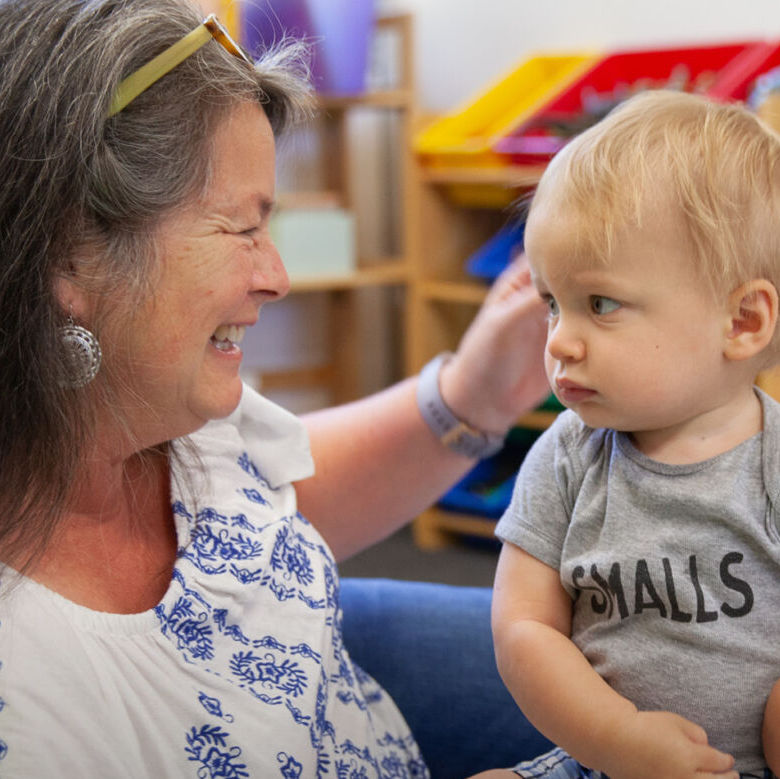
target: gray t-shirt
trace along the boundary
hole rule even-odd
[[[712,745],[734,754],[740,773],[760,771],[765,767],[760,738],[763,710],[770,689],[780,674],[780,405],[757,390],[764,410],[764,431],[722,455],[692,465],[667,465],[651,460],[636,449],[625,433],[586,427],[574,413],[565,411],[535,444],[522,465],[510,506],[497,526],[497,534],[560,572],[562,583],[574,600],[572,639],[603,678],[642,710],[673,711],[704,727]]]

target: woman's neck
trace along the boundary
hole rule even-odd
[[[125,461],[89,460],[85,477],[80,480],[53,540],[27,575],[76,603],[97,610],[118,613],[134,613],[146,610],[156,605],[168,587],[176,554],[177,541],[171,508],[168,457],[160,453],[134,455]]]

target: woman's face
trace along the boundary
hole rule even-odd
[[[127,334],[117,333],[115,338],[122,370],[133,390],[129,409],[134,433],[146,447],[194,431],[209,420],[229,415],[239,403],[242,387],[238,372],[243,354],[239,345],[245,329],[256,322],[262,304],[285,296],[290,282],[269,233],[269,219],[274,201],[275,151],[272,130],[263,110],[257,104],[243,104],[230,113],[217,132],[213,146],[212,176],[204,195],[164,220],[157,236],[162,261],[154,294],[138,311]],[[112,347],[104,342],[104,351]]]

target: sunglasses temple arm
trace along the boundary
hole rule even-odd
[[[161,53],[122,81],[119,85],[113,99],[108,114],[109,118],[118,113],[133,100],[152,85],[208,42],[213,37],[211,32],[205,25],[201,25]]]

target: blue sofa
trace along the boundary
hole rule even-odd
[[[490,768],[507,767],[548,750],[552,745],[531,726],[502,684],[495,665],[490,624],[490,589],[392,580],[346,578],[341,583],[344,641],[353,659],[390,693],[411,726],[434,779],[460,779]]]

